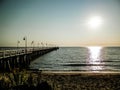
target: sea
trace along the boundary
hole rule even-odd
[[[59,49],[46,54],[32,61],[29,67],[29,68],[34,70],[35,69],[40,70],[57,71],[85,71],[96,72],[107,71],[120,72],[120,47],[109,47],[91,46],[89,47],[60,47]]]

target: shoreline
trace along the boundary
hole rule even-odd
[[[39,69],[37,72],[47,73],[56,74],[63,74],[61,73],[65,74],[69,74],[67,73],[72,74],[120,74],[120,72],[118,71],[69,71],[65,70],[67,71],[62,70],[58,71],[59,70],[43,70],[39,71]],[[32,71],[31,69],[30,71]]]
[[[6,89],[6,88],[10,90],[17,90],[12,88],[23,88],[18,90],[26,89],[25,88],[29,89],[34,87],[35,89],[50,90],[119,90],[120,88],[120,72],[109,72],[111,71],[103,72],[88,72],[70,71],[40,71],[25,70],[21,71],[18,71],[6,73],[0,73],[0,90],[2,90],[1,87]],[[46,87],[48,89],[45,89]],[[44,89],[42,89],[43,87]]]
[[[106,72],[81,72],[71,71],[73,72],[69,71],[71,72],[67,71],[69,72],[53,71],[54,72],[48,71],[43,71],[42,74],[44,76],[42,76],[49,84],[50,85],[55,89],[52,90],[119,90],[120,88],[120,72],[108,72],[110,71]],[[55,84],[53,86],[51,83],[51,82]]]

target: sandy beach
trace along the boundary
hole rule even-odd
[[[120,73],[118,72],[43,72],[42,77],[44,79],[46,79],[50,86],[51,85],[54,89],[55,90],[119,90],[120,88]],[[53,83],[55,85],[52,85]],[[51,83],[52,81],[52,84]]]
[[[18,90],[21,90],[26,88],[28,89],[33,88],[37,90],[39,89],[42,90],[119,90],[120,88],[120,72],[87,72],[69,71],[65,72],[65,71],[31,71],[21,71],[23,72],[6,73],[3,74],[2,72],[0,75],[0,84],[1,90],[3,89],[16,90],[16,88],[22,88]]]

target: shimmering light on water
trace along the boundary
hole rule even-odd
[[[104,69],[103,68],[103,66],[101,66],[102,62],[101,64],[102,60],[100,56],[101,56],[100,53],[101,55],[101,51],[102,47],[88,47],[89,53],[88,64],[90,64],[89,68],[91,69],[89,70],[96,71]]]
[[[98,63],[95,61],[100,61],[100,51],[102,47],[88,47],[90,55],[89,58],[90,58],[90,62],[95,63],[93,64],[97,63],[96,64]]]

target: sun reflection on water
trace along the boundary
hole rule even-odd
[[[103,66],[101,65],[102,63],[101,62],[102,60],[100,56],[102,47],[88,47],[89,55],[88,61],[89,67],[88,68],[93,71],[98,71],[103,70]]]

